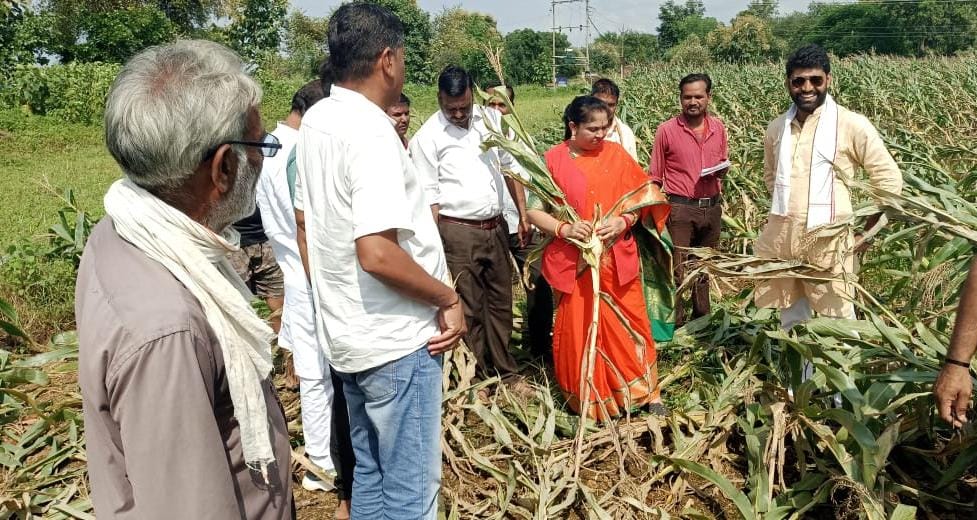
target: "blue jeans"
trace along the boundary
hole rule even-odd
[[[437,503],[441,477],[440,431],[441,427],[442,367],[441,356],[431,356],[425,347],[397,360],[359,373],[337,373],[343,382],[350,422],[350,432],[355,458],[351,511],[351,520],[395,519],[400,520],[433,520],[437,518]]]

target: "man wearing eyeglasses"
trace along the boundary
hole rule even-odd
[[[786,330],[809,319],[814,312],[825,317],[854,319],[853,290],[850,282],[855,279],[854,253],[866,250],[870,242],[854,229],[850,185],[857,169],[864,169],[871,187],[877,191],[900,193],[903,183],[900,171],[875,128],[867,118],[838,105],[829,93],[832,79],[829,58],[823,49],[815,45],[808,45],[795,50],[786,63],[786,87],[793,102],[791,108],[768,126],[764,142],[764,181],[772,196],[771,212],[757,242],[756,255],[763,258],[797,260],[824,269],[818,276],[833,278],[829,283],[817,283],[796,279],[765,280],[756,283],[755,300],[758,306],[781,309],[781,326]],[[880,214],[867,218],[866,229],[874,228]]]
[[[79,340],[78,374],[84,413],[88,469],[95,512],[100,519],[219,518],[281,520],[293,518],[289,432],[272,380],[271,328],[250,306],[251,295],[228,263],[227,253],[236,249],[237,236],[229,226],[255,209],[255,188],[265,158],[276,154],[281,145],[265,135],[260,115],[261,88],[245,71],[245,64],[229,49],[211,41],[183,40],[142,50],[123,66],[107,97],[104,116],[106,146],[126,176],[110,186],[104,198],[106,217],[91,231],[78,271],[75,313]]]

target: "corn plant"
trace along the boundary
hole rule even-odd
[[[972,512],[977,442],[973,427],[955,433],[935,417],[929,392],[946,352],[960,287],[977,241],[977,57],[916,59],[865,56],[833,61],[833,92],[839,103],[866,116],[877,126],[903,172],[907,187],[898,195],[875,193],[857,177],[851,183],[857,208],[851,224],[861,226],[867,216],[884,211],[889,222],[864,258],[856,288],[857,320],[814,319],[789,331],[781,330],[776,311],[752,305],[753,285],[758,279],[799,278],[815,283],[826,281],[812,265],[756,258],[752,248],[769,209],[769,195],[763,181],[763,137],[766,124],[788,108],[782,65],[718,65],[708,70],[714,81],[712,109],[728,127],[733,166],[724,181],[724,233],[718,251],[696,250],[688,275],[710,274],[717,298],[712,314],[687,323],[668,344],[659,345],[662,395],[673,412],[668,419],[637,415],[597,425],[570,412],[542,370],[536,378],[537,397],[527,401],[509,394],[496,378],[474,383],[474,358],[464,346],[446,356],[442,439],[444,462],[442,508],[446,518],[595,519],[700,518],[798,519],[815,517],[855,519],[960,518]],[[69,382],[58,386],[75,357],[71,336],[63,336],[41,357],[26,358],[0,349],[0,517],[86,518],[92,511],[87,497],[77,388]],[[687,72],[673,65],[637,72],[624,81],[620,115],[632,125],[646,158],[657,124],[678,112],[677,82]],[[576,219],[540,158],[541,136],[528,133],[516,113],[505,117],[489,145],[506,149],[529,172],[527,187],[569,221]],[[7,335],[24,338],[16,314],[0,301],[0,326]],[[56,233],[67,245],[77,237],[77,214],[65,213]],[[475,399],[480,388],[496,389],[489,403]],[[298,414],[296,401],[285,407],[290,418]]]
[[[0,438],[0,516],[26,518],[39,515],[49,518],[90,518],[91,505],[87,490],[80,396],[76,390],[66,392],[55,385],[51,387],[51,374],[55,373],[60,380],[76,370],[77,340],[73,333],[64,333],[53,338],[46,352],[30,357],[17,357],[0,348],[0,422],[3,426]]]

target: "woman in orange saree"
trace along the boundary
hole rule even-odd
[[[558,299],[557,312],[554,325],[553,350],[555,374],[558,383],[573,411],[604,421],[622,414],[646,406],[654,413],[665,414],[658,386],[657,359],[647,296],[643,287],[642,264],[633,227],[643,225],[662,233],[669,211],[665,197],[628,153],[617,143],[604,141],[611,119],[611,112],[605,103],[591,96],[579,96],[568,106],[564,115],[565,141],[545,153],[546,164],[556,183],[581,219],[576,223],[563,222],[552,216],[553,211],[537,199],[532,202],[529,219],[540,230],[554,237],[543,253],[542,271]],[[586,242],[595,234],[604,243],[604,250],[599,263],[600,296],[596,297],[588,266],[582,261],[580,251],[569,239]],[[592,321],[593,305],[598,305],[596,357],[591,379],[584,373],[588,348],[587,336]],[[590,386],[588,402],[581,406],[583,384]],[[602,211],[601,219],[595,222],[596,211]]]

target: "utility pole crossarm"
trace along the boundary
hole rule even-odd
[[[585,56],[583,60],[585,70],[584,71],[585,75],[590,73],[590,27],[593,23],[591,19],[590,0],[551,0],[552,26],[551,25],[552,47],[552,82],[555,88],[557,80],[557,67],[556,34],[565,30],[571,31],[575,29],[581,30],[585,32]],[[584,3],[585,23],[578,26],[563,26],[557,25],[556,10],[558,5],[576,3]]]

